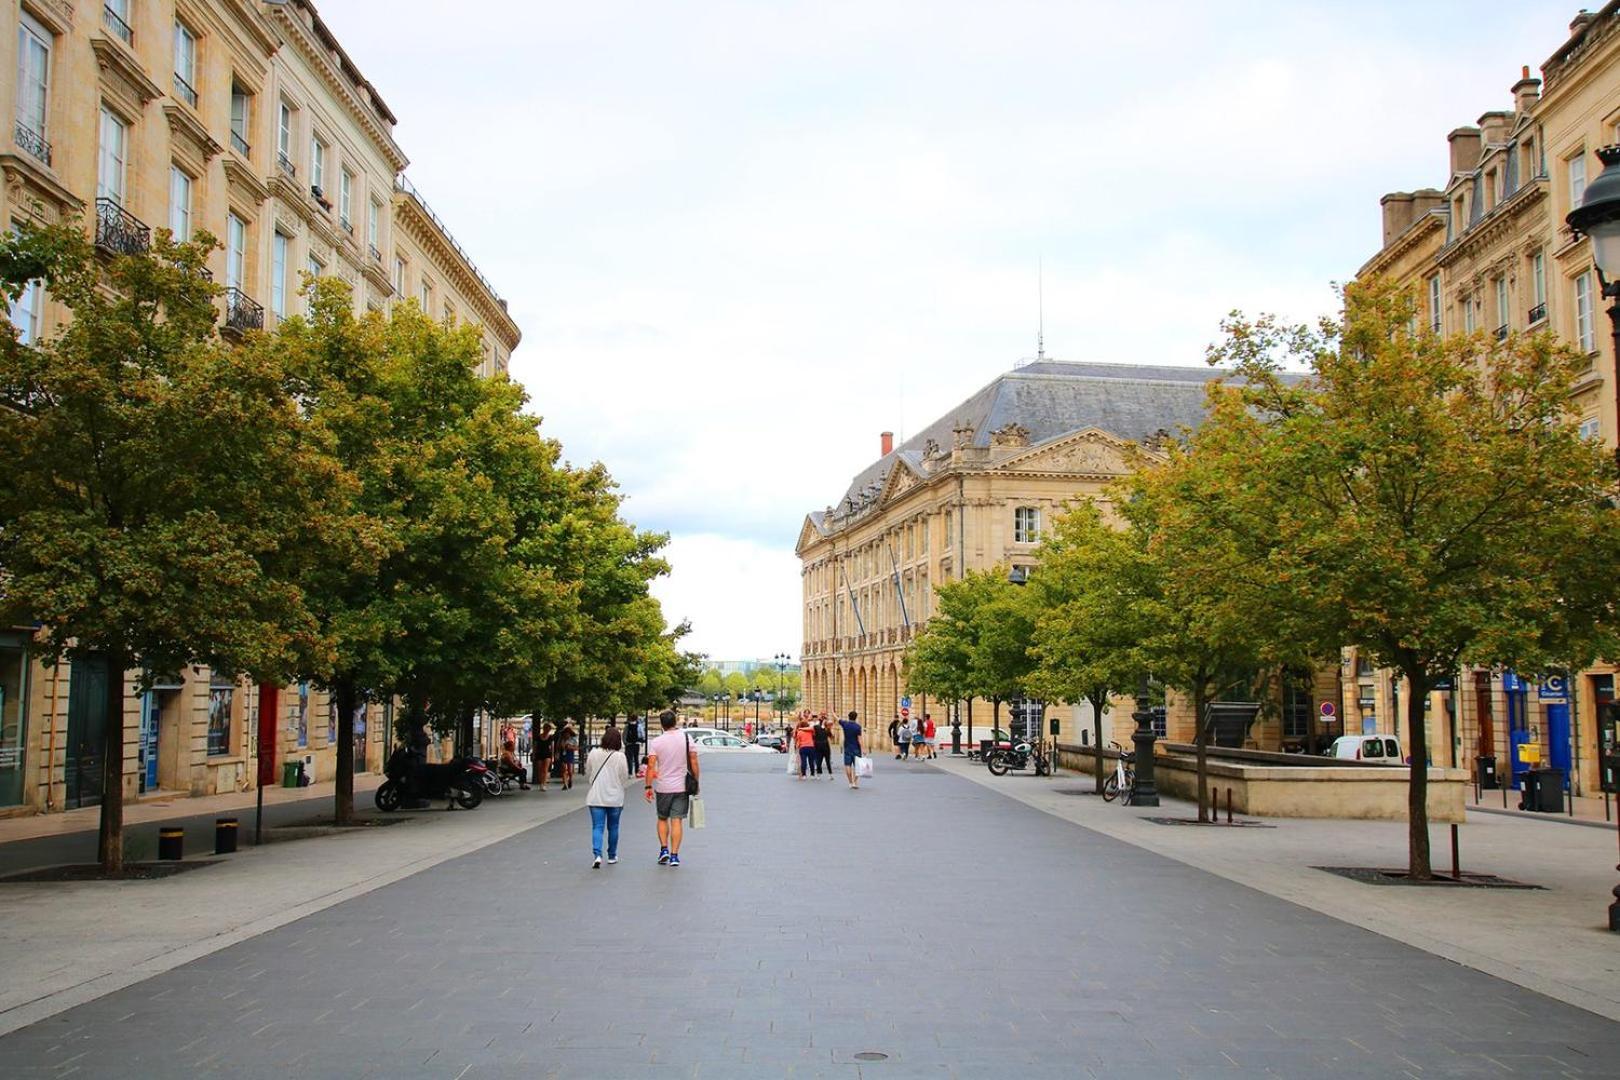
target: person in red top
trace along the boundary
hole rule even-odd
[[[936,735],[936,726],[930,714],[925,713],[923,723],[923,731],[930,759],[934,758],[937,752]]]
[[[799,777],[802,781],[807,778],[816,752],[815,745],[814,732],[807,718],[801,716],[794,732],[794,740],[798,751],[800,764]]]

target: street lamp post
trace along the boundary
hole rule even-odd
[[[785,669],[792,660],[787,653],[783,652],[775,655],[773,659],[778,672],[778,692],[776,698],[776,709],[778,716],[779,727],[785,723],[784,718],[785,714],[782,705],[783,683]]]
[[[1620,463],[1620,145],[1610,145],[1595,152],[1605,168],[1586,188],[1580,204],[1568,213],[1566,221],[1573,231],[1589,238],[1602,295],[1612,301],[1608,308],[1614,351],[1613,391],[1616,408],[1616,459]],[[1614,899],[1609,908],[1609,930],[1620,933],[1620,884],[1612,890]]]
[[[1132,805],[1158,807],[1160,802],[1155,782],[1154,767],[1154,747],[1157,737],[1152,727],[1153,714],[1149,691],[1149,677],[1144,673],[1140,676],[1136,698],[1136,708],[1132,715],[1137,725],[1132,737],[1135,750],[1135,766],[1132,790]]]

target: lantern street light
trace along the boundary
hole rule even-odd
[[[1614,302],[1607,308],[1617,357],[1620,357],[1620,145],[1611,145],[1595,151],[1605,168],[1586,188],[1580,204],[1567,214],[1566,222],[1574,232],[1590,238],[1601,294]],[[1620,423],[1620,378],[1615,378],[1613,390],[1617,412],[1617,423]],[[1620,458],[1620,438],[1617,438],[1617,458]]]
[[[1615,368],[1613,386],[1616,408],[1616,459],[1620,462],[1620,145],[1610,145],[1595,152],[1605,168],[1586,188],[1579,205],[1567,213],[1566,222],[1574,232],[1589,238],[1602,295],[1613,301],[1608,308],[1614,351]],[[1609,930],[1620,933],[1620,884],[1612,890],[1615,899],[1609,906]]]
[[[778,672],[778,689],[776,697],[776,702],[779,726],[785,724],[784,713],[782,706],[783,684],[785,669],[791,662],[791,658],[786,652],[776,654],[773,658],[773,662]]]

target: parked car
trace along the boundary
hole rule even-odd
[[[786,752],[787,744],[785,736],[780,733],[772,732],[762,733],[754,739],[754,745],[780,752]]]
[[[714,733],[692,738],[693,747],[701,754],[718,752],[727,753],[776,753],[773,749],[746,742],[737,736],[724,733]]]
[[[1334,740],[1325,756],[1349,760],[1365,761],[1383,764],[1402,764],[1403,760],[1399,742],[1391,735],[1345,735]]]

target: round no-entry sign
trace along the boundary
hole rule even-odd
[[[1320,714],[1324,717],[1333,717],[1336,712],[1334,704],[1330,701],[1323,701],[1320,706]]]

